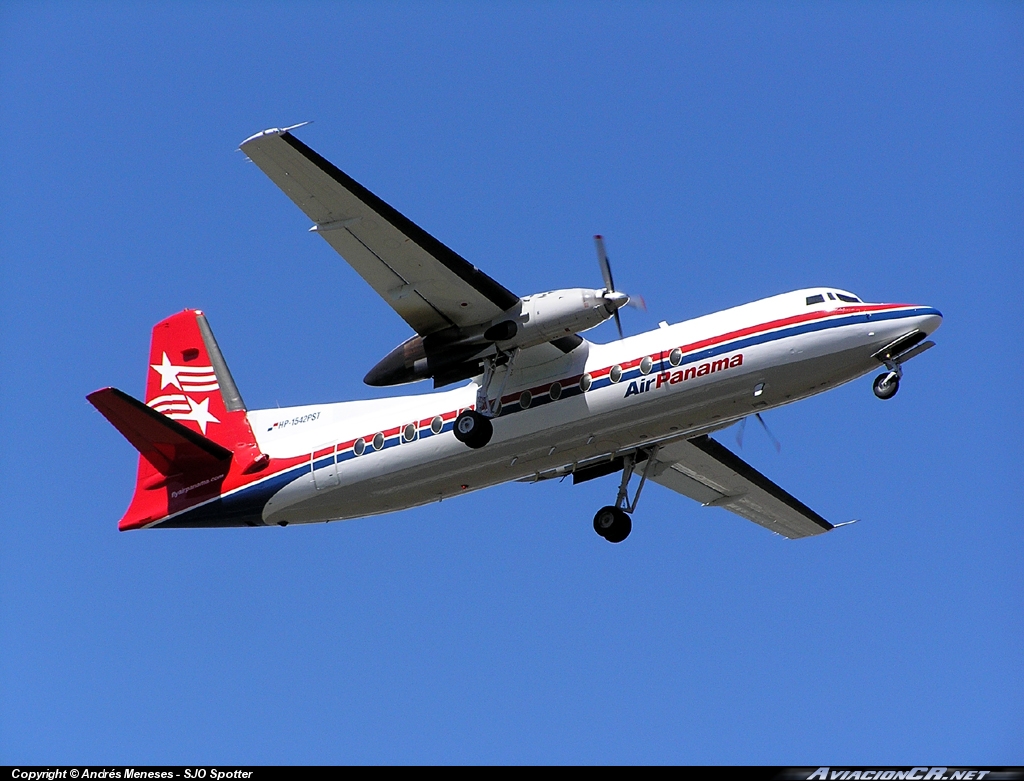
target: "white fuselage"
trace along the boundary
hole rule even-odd
[[[392,398],[254,411],[247,413],[261,451],[292,465],[260,480],[274,487],[261,513],[265,524],[317,522],[355,518],[404,509],[508,481],[558,476],[612,458],[620,452],[718,429],[745,416],[821,392],[880,368],[874,352],[915,329],[928,334],[940,325],[942,315],[927,306],[851,304],[825,298],[824,304],[806,304],[808,296],[830,290],[822,288],[784,294],[605,344],[586,343],[568,355],[553,350],[549,361],[516,365],[506,381],[500,369],[492,385],[492,399],[501,388],[502,408],[493,422],[493,439],[477,451],[456,440],[451,429],[456,414],[475,405],[478,381],[448,391]]]

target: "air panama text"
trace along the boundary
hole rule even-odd
[[[743,353],[715,360],[673,371],[663,371],[652,377],[631,381],[626,390],[624,398],[647,392],[653,388],[655,389],[703,376],[716,372],[741,366],[743,362]]]

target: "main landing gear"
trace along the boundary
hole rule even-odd
[[[453,429],[456,439],[474,449],[482,448],[489,442],[493,434],[492,418],[497,416],[500,411],[501,399],[515,360],[519,352],[519,347],[509,353],[498,352],[495,356],[488,357],[483,360],[484,369],[482,381],[477,390],[475,410],[465,410],[456,418]],[[488,398],[496,368],[503,365],[506,367],[495,401]]]
[[[655,447],[648,452],[637,452],[624,456],[622,478],[618,492],[615,505],[602,507],[595,516],[593,525],[596,533],[611,543],[619,543],[626,539],[631,532],[632,526],[630,515],[637,507],[640,495],[659,448]],[[628,499],[628,485],[638,462],[645,459],[646,463],[640,481],[631,503]]]
[[[630,516],[623,510],[614,506],[605,506],[599,510],[594,519],[594,531],[609,542],[614,543],[622,542],[630,534],[632,527]]]
[[[453,432],[456,438],[471,448],[476,449],[484,447],[490,440],[493,434],[493,427],[489,418],[473,410],[465,410],[456,418],[453,428]]]

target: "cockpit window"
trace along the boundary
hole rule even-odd
[[[861,303],[860,299],[854,296],[837,293],[836,295],[839,300],[845,302],[852,302]]]
[[[806,299],[806,305],[820,304],[824,302],[824,297],[820,293],[815,295],[809,296]]]
[[[829,299],[831,300],[835,300],[835,296],[832,292],[828,292],[827,294]]]

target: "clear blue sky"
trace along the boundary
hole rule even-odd
[[[339,762],[1024,763],[1024,683],[1021,298],[1024,293],[1024,8],[1019,4],[565,4],[5,3],[0,8],[0,240],[4,418],[0,555],[0,762]],[[649,313],[624,312],[631,333],[806,285],[840,285],[870,300],[920,302],[944,311],[937,348],[910,364],[899,396],[887,403],[872,397],[869,378],[767,415],[783,451],[749,427],[741,455],[831,520],[864,519],[825,537],[795,543],[654,486],[645,492],[628,542],[611,547],[591,531],[592,514],[614,497],[614,477],[583,484],[510,485],[396,515],[314,527],[117,533],[134,481],[136,453],[83,398],[106,384],[142,394],[151,325],[183,307],[204,308],[250,408],[372,397],[361,376],[409,330],[308,227],[308,221],[235,147],[253,131],[308,120],[300,138],[518,294],[601,282],[590,236],[605,233],[619,286],[646,296]]]

